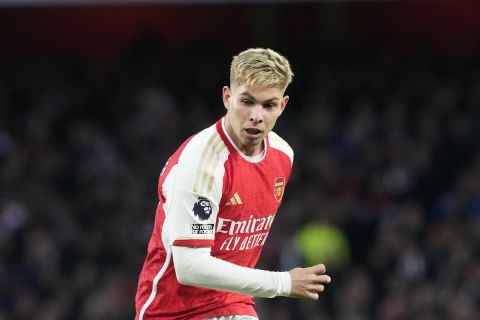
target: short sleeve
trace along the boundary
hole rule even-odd
[[[224,170],[224,163],[229,154],[218,133],[214,132],[209,138],[200,136],[191,140],[182,153],[177,164],[171,170],[163,185],[162,192],[166,200],[164,206],[166,217],[164,227],[167,227],[168,243],[175,246],[212,246],[214,242],[215,230],[215,224],[222,194]]]

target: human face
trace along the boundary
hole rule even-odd
[[[273,128],[278,118],[282,113],[288,103],[289,97],[283,95],[283,91],[279,88],[273,87],[265,88],[256,86],[250,87],[243,85],[238,86],[233,85],[223,87],[223,101],[227,111],[225,125],[228,133],[238,148],[246,155],[251,156],[259,154],[263,148],[262,143],[264,138]]]

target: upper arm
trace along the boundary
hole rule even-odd
[[[226,157],[224,145],[218,133],[208,135],[201,135],[186,146],[177,163],[171,170],[163,185],[162,192],[165,198],[164,209],[166,215],[165,224],[168,236],[167,242],[171,245],[186,246],[209,246],[213,245],[216,218],[219,208],[223,185],[224,168],[223,163]]]

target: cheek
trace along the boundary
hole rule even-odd
[[[237,110],[234,110],[233,114],[236,121],[237,125],[241,126],[241,123],[245,121],[248,117],[248,115],[244,110],[240,109],[235,109]]]
[[[269,129],[273,128],[273,127],[275,124],[278,118],[278,115],[275,114],[275,115],[272,114],[265,118],[266,120],[267,118],[267,125],[269,128]]]
[[[245,116],[249,113],[248,112],[246,108],[240,108],[240,107],[235,109],[235,113],[238,118],[242,118],[247,117]]]

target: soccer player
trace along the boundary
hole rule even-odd
[[[323,264],[305,268],[296,268],[286,272],[278,272],[254,269],[266,240],[276,213],[281,203],[285,188],[291,174],[293,151],[287,143],[272,131],[277,119],[283,112],[289,99],[284,93],[293,76],[289,63],[285,57],[270,49],[249,49],[233,57],[230,72],[230,86],[223,86],[223,102],[227,111],[225,116],[209,127],[186,140],[169,159],[160,175],[158,190],[159,198],[153,231],[148,247],[148,251],[138,285],[136,297],[136,319],[208,319],[253,320],[258,318],[254,308],[253,296],[264,297],[286,296],[316,300],[330,279]]]

